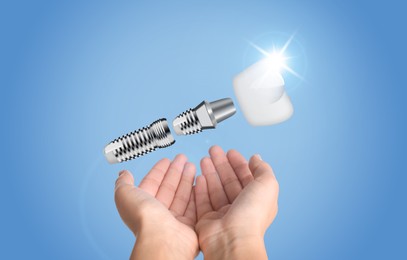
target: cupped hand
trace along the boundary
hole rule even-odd
[[[197,177],[195,191],[197,218],[196,231],[198,235],[200,248],[206,256],[211,254],[221,256],[220,251],[234,246],[239,247],[249,247],[248,242],[252,243],[256,247],[260,242],[263,246],[264,233],[277,214],[277,203],[279,187],[271,167],[257,155],[253,156],[248,163],[241,154],[232,149],[226,155],[220,147],[214,146],[209,150],[210,158],[203,158],[201,162],[202,176]]]
[[[171,162],[167,159],[163,159],[158,162],[143,179],[138,187],[134,186],[134,180],[132,174],[127,171],[122,171],[116,182],[115,195],[115,202],[121,217],[126,224],[137,237],[135,248],[132,254],[132,258],[141,258],[158,253],[163,252],[162,259],[171,259],[171,255],[164,253],[164,248],[169,249],[165,252],[172,252],[175,259],[191,259],[195,257],[199,251],[197,236],[194,230],[196,222],[196,213],[193,186],[196,170],[195,166],[187,161],[186,155],[179,155]],[[156,252],[150,252],[152,250]]]

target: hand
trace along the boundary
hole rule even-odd
[[[196,231],[198,235],[200,247],[207,259],[267,259],[263,238],[266,230],[277,214],[278,184],[270,166],[261,160],[260,156],[253,156],[248,164],[241,154],[233,150],[229,151],[226,155],[220,147],[215,146],[210,149],[210,158],[201,159],[202,176],[197,177],[195,190],[197,217]]]
[[[195,167],[192,163],[188,163],[185,155],[178,155],[171,164],[169,159],[164,159],[158,162],[143,179],[138,187],[134,187],[134,179],[130,172],[126,171],[122,171],[116,182],[115,195],[115,202],[121,217],[126,224],[137,237],[135,246],[132,253],[131,259],[192,259],[199,253],[198,240],[194,228],[196,221],[196,212],[193,188],[193,184],[196,171]]]

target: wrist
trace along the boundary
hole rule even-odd
[[[193,244],[197,244],[197,241],[188,241],[188,239],[184,237],[180,236],[174,232],[168,231],[158,230],[154,228],[150,229],[151,228],[142,230],[137,234],[136,241],[131,257],[131,259],[175,259],[179,260],[190,259],[194,259],[198,252],[197,245],[195,248],[191,247],[191,243]]]
[[[219,259],[267,259],[267,255],[264,243],[264,239],[262,235],[253,233],[248,233],[236,232],[232,230],[227,231],[219,233],[219,235],[208,239],[204,245],[201,245],[201,249],[206,259],[214,260]]]

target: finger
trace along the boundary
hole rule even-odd
[[[252,174],[249,168],[248,162],[246,160],[238,151],[234,150],[230,150],[227,154],[227,158],[228,158],[230,164],[234,170],[242,186],[243,187],[244,187],[254,179]]]
[[[153,196],[155,197],[159,188],[170,165],[170,160],[166,158],[164,158],[156,163],[153,167],[143,179],[138,187]]]
[[[173,200],[180,181],[183,169],[185,164],[187,160],[186,156],[182,154],[178,154],[170,165],[158,190],[156,195],[156,199],[162,203],[168,208],[169,208]]]
[[[197,214],[197,219],[199,219],[204,215],[209,212],[213,211],[208,192],[206,178],[205,180],[205,176],[202,175],[197,177],[196,181],[195,194],[195,202]]]
[[[119,176],[115,184],[115,191],[114,195],[116,204],[118,208],[119,208],[121,204],[125,201],[126,196],[128,195],[131,190],[135,188],[134,183],[134,179],[132,175],[129,171],[125,170],[124,170],[119,173]]]
[[[209,152],[214,165],[219,176],[223,186],[226,194],[231,204],[241,191],[242,187],[239,181],[224,152],[219,146],[214,146],[210,148]]]
[[[187,162],[189,163],[186,163],[182,173],[182,176],[176,192],[175,195],[174,199],[169,209],[172,211],[175,216],[183,216],[190,200],[191,194],[192,189],[196,171],[194,164]]]
[[[184,216],[188,219],[190,219],[192,223],[196,223],[197,219],[196,220],[197,214],[196,215],[195,197],[195,188],[193,188],[190,195],[190,199],[186,210]]]
[[[214,166],[211,159],[206,157],[201,160],[201,166],[202,174],[204,175],[207,182],[208,191],[211,203],[214,209],[217,210],[222,207],[230,203],[227,196],[224,190],[223,186]]]
[[[266,182],[272,180],[276,180],[272,169],[267,163],[263,161],[259,155],[256,155],[252,156],[249,162],[249,167],[252,173],[253,173],[254,179],[259,181],[262,182]]]
[[[129,171],[125,170],[124,170],[119,173],[119,177],[117,179],[115,183],[115,189],[117,190],[120,186],[124,186],[127,185],[133,187],[134,185],[134,179],[132,175]]]

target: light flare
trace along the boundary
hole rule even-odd
[[[293,39],[295,35],[295,33],[290,36],[290,37],[285,43],[281,49],[277,49],[273,46],[272,52],[268,52],[252,42],[249,42],[252,47],[253,47],[266,57],[270,65],[270,70],[279,72],[280,74],[283,70],[287,71],[300,79],[305,81],[305,79],[299,74],[286,64],[286,61],[291,57],[286,57],[285,54],[286,51]]]

